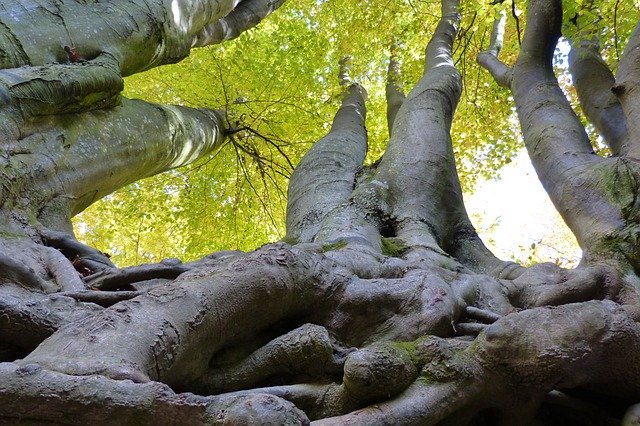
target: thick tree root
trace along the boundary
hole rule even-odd
[[[128,381],[119,381],[100,376],[76,377],[44,370],[38,364],[31,364],[20,367],[11,363],[0,363],[0,423],[7,424],[26,422],[57,423],[71,425],[99,424],[104,425],[145,424],[172,425],[185,424],[192,425],[225,424],[233,425],[250,424],[304,425],[309,423],[305,414],[289,402],[272,395],[258,394],[243,396],[215,397],[203,397],[187,393],[176,394],[166,385],[156,382],[139,384]]]
[[[104,291],[123,290],[131,289],[133,284],[137,283],[146,282],[141,287],[147,288],[153,286],[164,283],[168,280],[174,280],[183,273],[197,268],[206,267],[211,267],[219,265],[239,256],[245,254],[240,251],[229,250],[212,254],[194,262],[182,263],[178,258],[171,258],[165,259],[158,263],[140,265],[119,269],[114,267],[112,268],[103,269],[96,273],[85,277],[84,280],[91,288]],[[138,290],[142,290],[138,286],[134,286]]]
[[[357,406],[340,413],[333,413],[313,423],[320,425],[349,424],[365,425],[380,424],[427,425],[435,424],[443,420],[472,400],[484,389],[479,382],[474,382],[473,377],[482,371],[478,363],[471,362],[458,356],[470,344],[466,342],[428,337],[416,341],[390,345],[384,345],[374,349],[378,362],[364,362],[358,370],[369,372],[366,376],[360,376],[360,391],[351,393],[358,401]],[[347,377],[347,367],[345,367],[345,388],[350,391],[353,387]],[[372,395],[367,395],[368,386],[362,386],[371,382],[374,391]],[[401,365],[405,366],[400,370],[396,369]],[[394,364],[396,368],[387,368]],[[406,374],[399,374],[403,369]]]
[[[292,378],[301,376],[306,378],[326,380],[340,377],[347,353],[352,351],[338,345],[330,336],[325,328],[314,324],[306,324],[296,329],[275,339],[254,352],[240,363],[231,367],[223,365],[202,376],[191,388],[199,393],[213,394],[255,387],[273,377],[277,377],[281,380],[284,377]]]
[[[478,412],[510,399],[515,388],[519,396],[518,411],[499,413],[529,419],[549,391],[555,389],[560,379],[565,387],[595,385],[628,386],[635,392],[640,386],[609,367],[638,361],[631,357],[615,359],[615,347],[638,347],[637,331],[623,306],[611,301],[596,301],[515,311],[509,300],[528,306],[553,299],[545,295],[559,295],[564,300],[607,292],[606,279],[598,270],[559,274],[545,267],[531,269],[529,280],[539,279],[538,291],[523,291],[523,280],[508,281],[436,267],[411,268],[401,278],[363,279],[340,267],[326,255],[277,243],[240,258],[214,260],[197,268],[175,262],[139,267],[103,275],[148,278],[154,273],[192,268],[175,282],[156,287],[133,299],[102,310],[90,319],[64,327],[19,363],[24,367],[35,363],[62,373],[88,377],[97,374],[114,379],[143,383],[161,379],[177,390],[222,395],[218,398],[252,398],[267,394],[288,400],[314,419],[330,418],[329,422],[428,424],[459,416],[462,409],[471,418]],[[139,294],[135,292],[106,292],[66,293],[82,301],[99,294],[105,304]],[[474,341],[450,338],[455,332],[479,336]],[[594,360],[610,359],[605,375]],[[129,330],[136,323],[135,340]],[[238,327],[242,334],[228,332]],[[538,365],[539,373],[530,373]]]
[[[58,249],[72,262],[78,271],[83,275],[116,268],[107,255],[94,248],[81,243],[72,235],[62,232],[44,229],[39,231],[45,245]]]
[[[93,304],[81,303],[68,297],[64,297],[57,294],[45,295],[38,293],[32,293],[18,287],[5,286],[0,288],[0,343],[9,344],[24,350],[32,350],[64,324],[76,320],[83,320],[102,309]]]
[[[53,292],[54,290],[53,286],[38,276],[34,270],[15,260],[10,257],[0,253],[0,280],[19,284],[25,287],[36,291],[48,293]]]
[[[105,270],[86,277],[85,281],[91,288],[104,291],[111,291],[121,289],[129,289],[131,284],[142,281],[157,279],[174,279],[191,268],[183,263],[161,263],[156,264],[147,264],[120,269],[115,269]]]
[[[235,392],[227,395],[247,395],[259,393],[266,393],[278,396],[292,402],[298,407],[304,410],[311,420],[342,415],[376,402],[380,402],[398,395],[414,382],[418,375],[418,367],[414,364],[415,360],[410,357],[404,347],[387,344],[378,344],[349,353],[344,363],[344,369],[341,382],[329,382],[319,380],[315,383],[307,383],[259,388],[246,391]]]
[[[492,325],[477,339],[475,352],[484,365],[493,367],[512,380],[518,376],[521,382],[548,392],[555,388],[573,388],[581,386],[589,386],[612,395],[640,395],[640,375],[638,371],[640,364],[640,327],[629,316],[623,306],[610,301],[590,301],[553,307],[543,307],[526,310],[506,316]]]

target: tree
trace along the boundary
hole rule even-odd
[[[592,3],[575,12],[571,71],[583,111],[612,150],[609,158],[596,155],[582,123],[573,112],[553,73],[552,61],[564,14],[559,0],[531,1],[520,53],[511,67],[498,60],[504,24],[497,20],[489,48],[478,60],[513,96],[526,145],[540,179],[585,252],[579,268],[568,270],[548,263],[525,267],[496,258],[480,241],[465,212],[450,136],[452,118],[463,87],[451,53],[460,21],[458,0],[442,0],[441,16],[426,49],[425,73],[406,97],[397,79],[398,64],[391,55],[387,89],[390,142],[380,162],[363,167],[367,146],[364,88],[349,79],[349,57],[341,61],[342,102],[328,133],[313,146],[296,167],[289,183],[286,238],[250,253],[224,251],[187,264],[174,259],[118,270],[105,254],[74,239],[69,219],[94,201],[131,181],[188,163],[220,146],[225,136],[236,131],[219,111],[150,104],[121,97],[122,77],[187,56],[191,47],[226,40],[258,22],[280,4],[267,0],[152,3],[57,2],[41,4],[25,0],[0,5],[2,21],[2,208],[0,314],[0,417],[4,422],[109,423],[209,423],[338,424],[527,423],[533,420],[600,424],[612,418],[638,421],[640,330],[637,157],[638,128],[636,122],[640,28],[631,35],[615,77],[602,59],[596,36],[583,28],[584,16],[595,15]],[[608,397],[617,404],[597,404]]]

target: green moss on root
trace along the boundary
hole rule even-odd
[[[285,237],[280,240],[285,243],[293,246],[299,243],[299,239],[296,237],[285,236]]]
[[[383,254],[388,256],[395,257],[400,257],[406,252],[408,248],[402,240],[398,238],[391,238],[381,237],[381,249]]]
[[[339,241],[332,243],[323,244],[322,247],[322,253],[343,248],[347,246],[347,241],[343,240],[339,240]]]

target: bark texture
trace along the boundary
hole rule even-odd
[[[392,48],[387,89],[390,142],[380,163],[366,165],[365,89],[349,79],[349,57],[341,61],[342,102],[329,132],[304,156],[290,180],[286,238],[250,253],[220,252],[187,264],[175,259],[118,270],[104,254],[75,240],[69,219],[97,199],[128,183],[190,162],[222,145],[226,127],[220,112],[146,103],[121,98],[122,76],[183,58],[191,47],[226,40],[251,27],[280,5],[279,1],[158,1],[98,2],[14,0],[0,4],[0,378],[0,421],[4,424],[404,424],[637,424],[640,420],[640,244],[638,240],[638,172],[634,115],[638,106],[639,30],[633,34],[614,80],[591,36],[573,40],[572,70],[582,106],[616,156],[596,157],[583,127],[564,96],[552,71],[552,55],[561,31],[561,0],[530,1],[522,50],[513,66],[498,60],[505,23],[497,21],[489,49],[478,58],[499,83],[512,91],[529,155],[546,190],[576,236],[585,254],[579,268],[570,270],[544,263],[527,268],[498,259],[484,246],[471,225],[463,203],[450,136],[451,123],[463,85],[452,56],[460,19],[458,0],[442,0],[441,18],[427,46],[424,74],[406,97],[400,86],[400,66]],[[95,28],[102,37],[87,36]]]

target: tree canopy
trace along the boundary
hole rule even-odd
[[[227,43],[193,50],[192,55],[178,64],[165,66],[126,78],[125,94],[156,102],[226,109],[230,123],[249,130],[237,132],[227,146],[191,166],[137,182],[108,197],[83,214],[76,229],[83,240],[111,254],[115,262],[124,266],[175,256],[191,261],[217,249],[250,249],[283,236],[287,178],[304,151],[327,130],[342,93],[337,80],[339,58],[352,55],[351,78],[366,87],[368,95],[369,164],[377,160],[384,150],[388,136],[386,117],[385,82],[392,46],[400,64],[400,85],[409,89],[421,74],[424,44],[437,24],[439,5],[436,1],[375,2],[371,1],[303,1],[288,2],[258,27]],[[495,17],[501,13],[508,15],[501,58],[513,63],[525,28],[524,3],[506,1],[498,5],[487,3],[462,4],[462,20],[453,55],[463,77],[464,88],[451,132],[463,189],[472,191],[477,179],[497,176],[502,165],[509,162],[522,143],[510,94],[495,84],[490,75],[476,65],[476,55],[487,47]],[[615,71],[621,51],[635,25],[637,6],[629,2],[608,1],[580,14],[580,22],[600,34],[604,58]],[[575,108],[581,112],[568,72],[568,46],[564,40],[556,52],[556,69]],[[583,2],[566,1],[564,30],[568,35],[576,31],[572,22]],[[608,153],[589,126],[595,144]]]

